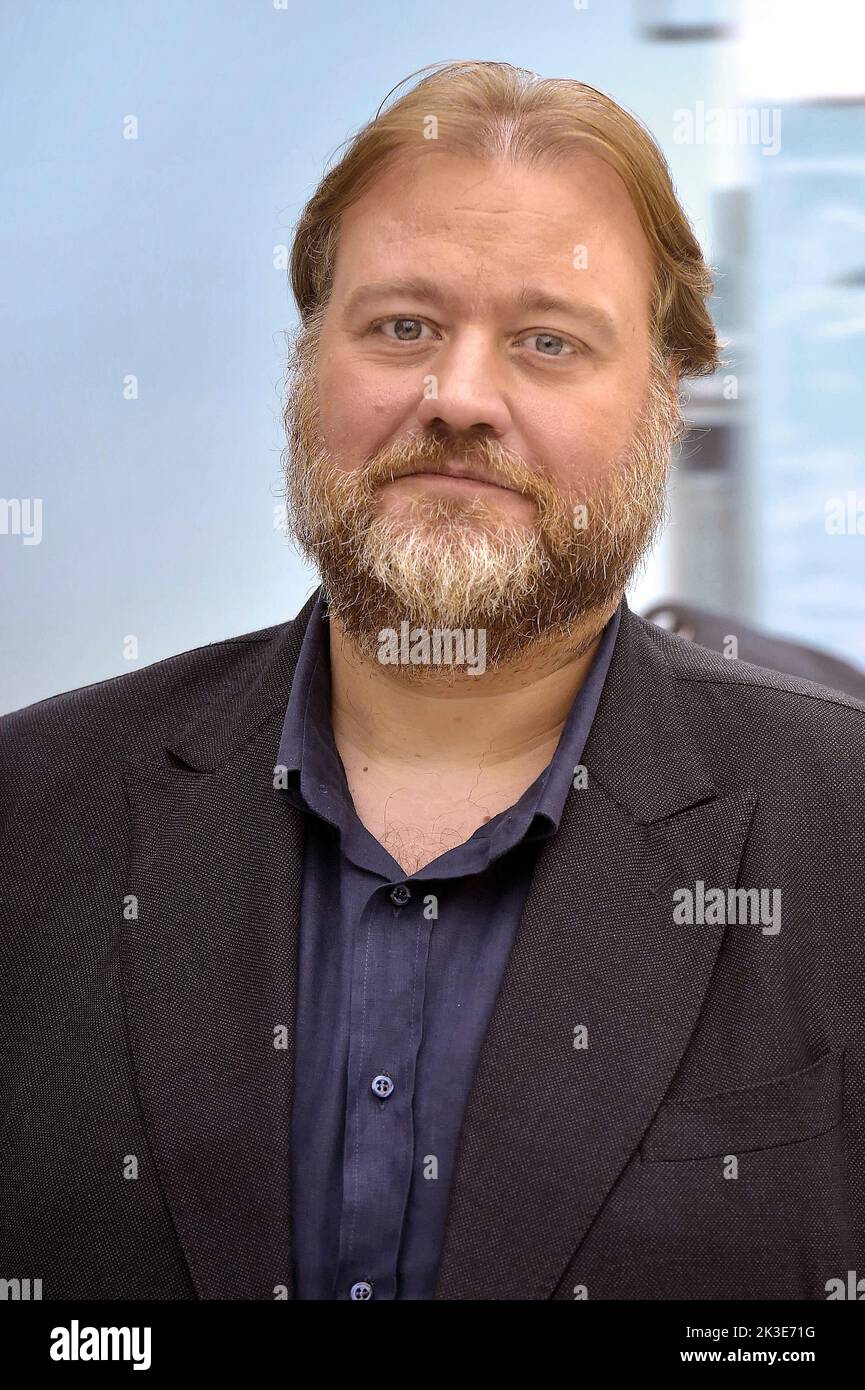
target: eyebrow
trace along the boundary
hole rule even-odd
[[[541,288],[524,283],[513,300],[516,307],[522,311],[551,312],[574,317],[589,324],[611,343],[619,343],[620,335],[612,316],[598,305],[585,301],[573,300],[553,294]],[[398,278],[393,280],[370,282],[358,287],[349,295],[344,307],[345,314],[350,315],[370,301],[389,295],[401,294],[441,305],[444,299],[441,286],[434,281],[423,278]]]

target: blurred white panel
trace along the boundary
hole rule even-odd
[[[865,7],[860,0],[820,0],[819,6],[808,0],[742,0],[739,54],[741,61],[740,72],[744,97],[787,101],[858,97],[865,94]]]

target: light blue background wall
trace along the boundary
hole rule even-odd
[[[595,0],[582,10],[564,0],[459,0],[301,3],[276,10],[271,0],[52,0],[24,4],[5,0],[0,20],[3,319],[1,498],[42,498],[42,543],[27,546],[22,536],[0,535],[0,712],[129,670],[123,638],[137,636],[139,664],[293,616],[315,582],[272,522],[280,481],[280,399],[286,331],[295,323],[285,272],[274,268],[274,246],[290,241],[291,227],[330,155],[402,78],[429,62],[457,58],[505,59],[550,75],[572,75],[607,90],[642,117],[663,144],[681,197],[711,258],[707,213],[714,152],[672,143],[674,109],[714,98],[720,47],[686,44],[656,48],[640,41],[630,0]],[[139,400],[123,399],[126,374],[139,378]],[[128,114],[139,119],[139,139],[121,138]]]

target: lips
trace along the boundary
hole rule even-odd
[[[500,481],[480,468],[455,462],[449,462],[439,467],[423,467],[400,476],[434,476],[502,488],[506,486]]]

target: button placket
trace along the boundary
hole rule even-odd
[[[352,990],[351,1008],[360,1015],[354,1028],[356,1053],[349,1061],[360,1091],[354,1104],[347,1098],[343,1177],[343,1229],[340,1240],[338,1283],[344,1296],[356,1301],[395,1297],[400,1225],[411,1180],[413,1143],[411,1092],[420,1037],[425,985],[425,964],[430,925],[416,910],[400,922],[399,945],[392,939],[405,904],[417,904],[420,886],[386,882],[368,901],[369,914],[354,941],[353,971],[357,986]],[[390,1233],[384,1254],[376,1247],[384,1232]],[[400,1095],[396,1095],[396,1076],[400,1076]]]

